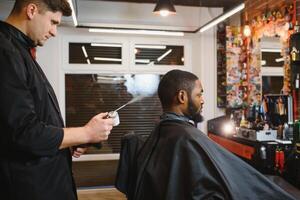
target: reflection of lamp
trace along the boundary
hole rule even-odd
[[[168,16],[170,14],[176,14],[176,11],[174,6],[171,1],[172,0],[158,0],[158,1],[153,11],[155,14],[159,14],[164,17]]]
[[[284,58],[282,56],[281,58],[277,58],[274,60],[278,63],[279,62],[283,62],[284,60]]]
[[[97,76],[92,78],[94,79],[92,80],[94,80],[98,83],[114,84],[118,84],[123,83],[127,80],[126,79],[124,76],[112,75],[105,75],[97,74]]]
[[[169,50],[159,57],[157,59],[158,63],[159,62],[173,51],[171,50],[173,49],[169,49]]]
[[[116,62],[120,62],[123,60],[118,58],[113,58],[99,57],[94,57],[94,60],[101,61],[109,61]]]
[[[249,25],[247,23],[244,27],[243,33],[245,37],[249,37],[251,34],[251,30]]]
[[[243,33],[245,37],[249,37],[251,34],[251,29],[249,25],[248,16],[246,11],[245,16],[245,25],[243,31]]]

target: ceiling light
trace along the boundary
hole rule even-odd
[[[121,62],[122,60],[121,59],[113,58],[98,57],[94,57],[94,60],[103,61],[108,61]]]
[[[176,14],[176,11],[174,6],[171,1],[172,0],[158,0],[158,1],[153,11],[154,12],[152,13],[159,14],[164,17],[165,17],[171,14]]]
[[[227,12],[226,12],[215,18],[201,27],[199,29],[200,32],[203,32],[211,28],[219,23],[223,21],[229,17],[242,10],[245,8],[245,3],[243,3],[235,7]]]
[[[135,48],[152,49],[166,49],[166,46],[164,45],[135,45]]]
[[[111,44],[107,43],[91,43],[91,46],[104,47],[122,47],[122,44],[117,44],[109,43]]]
[[[173,36],[184,36],[184,33],[182,32],[168,31],[164,31],[146,30],[141,30],[123,29],[103,29],[99,28],[99,29],[94,28],[90,28],[89,31],[90,32],[105,33],[109,33],[126,34],[132,34],[149,35],[156,35]]]
[[[159,62],[169,54],[172,52],[172,49],[169,50],[163,54],[163,55],[158,58],[157,59],[158,63]]]
[[[72,10],[72,17],[75,28],[78,24],[76,14],[73,4],[72,0],[68,0],[68,2]]]

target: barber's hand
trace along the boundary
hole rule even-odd
[[[100,113],[92,118],[84,127],[85,128],[88,135],[87,135],[89,139],[89,143],[97,143],[104,140],[107,140],[111,130],[112,130],[113,124],[113,119],[111,118],[107,118],[108,113]]]
[[[87,147],[83,147],[75,146],[76,147],[72,147],[72,155],[73,157],[78,158],[87,151]]]

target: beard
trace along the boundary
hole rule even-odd
[[[188,115],[187,117],[191,120],[193,120],[195,124],[200,123],[204,121],[204,117],[201,115],[201,111],[199,106],[198,108],[191,99],[192,98],[189,98],[188,107]]]

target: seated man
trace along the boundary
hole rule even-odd
[[[288,200],[295,199],[284,191],[242,160],[210,140],[207,136],[197,129],[191,121],[195,119],[199,116],[204,102],[202,94],[203,92],[202,86],[198,77],[191,73],[178,70],[172,70],[165,75],[161,81],[158,88],[158,93],[164,112],[159,123],[139,151],[137,156],[135,170],[136,174],[131,177],[135,179],[135,186],[132,190],[132,194],[127,195],[130,199],[139,200],[177,200],[200,199],[226,199],[243,200],[247,199],[260,200]]]

